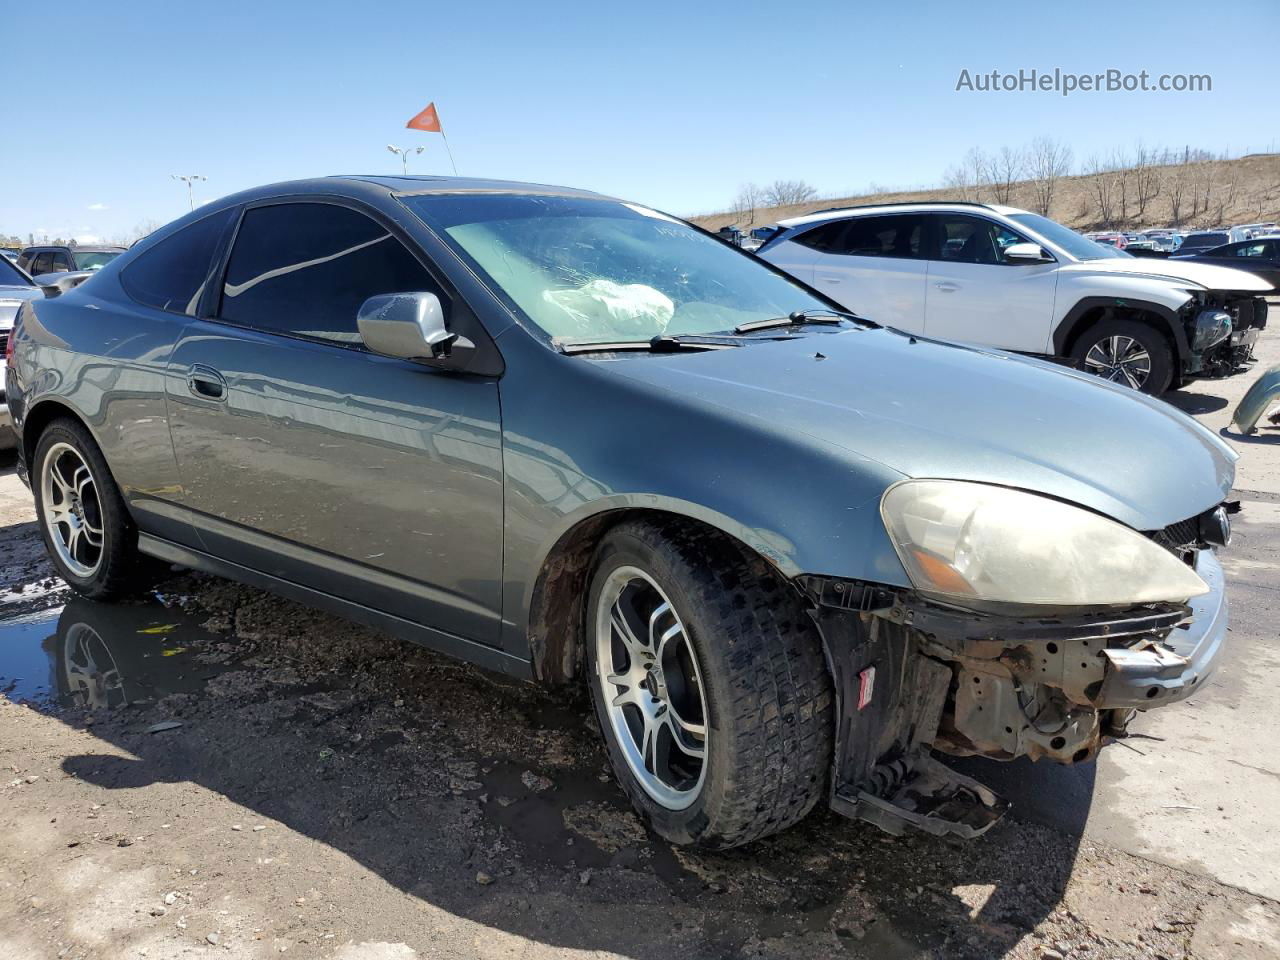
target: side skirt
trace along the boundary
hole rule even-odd
[[[350,600],[319,591],[140,532],[138,546],[141,552],[161,560],[258,587],[310,606],[330,612],[360,624],[381,629],[400,638],[490,670],[525,680],[534,680],[531,662],[498,649],[395,616]]]

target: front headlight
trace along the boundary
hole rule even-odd
[[[979,483],[939,480],[904,481],[888,489],[881,501],[881,516],[913,585],[922,592],[948,598],[1023,605],[1090,606],[1128,605],[1158,601],[1182,602],[1210,589],[1190,567],[1144,536],[1119,523],[1046,497]]]

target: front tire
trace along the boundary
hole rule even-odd
[[[1155,328],[1139,321],[1109,317],[1096,323],[1081,335],[1072,349],[1072,356],[1082,370],[1151,395],[1160,396],[1170,387],[1174,373],[1174,356],[1168,340]]]
[[[605,538],[597,551],[587,606],[587,662],[593,701],[616,777],[638,811],[655,832],[674,843],[727,849],[779,831],[801,820],[824,794],[833,743],[833,694],[817,631],[788,585],[764,562],[728,540],[674,523],[637,522],[620,525]]]
[[[93,600],[112,600],[136,588],[144,567],[137,546],[137,532],[100,450],[85,426],[68,418],[52,421],[40,436],[33,459],[32,485],[37,517],[48,554],[60,576],[78,593]]]

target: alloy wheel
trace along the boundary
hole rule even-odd
[[[668,597],[651,577],[635,566],[621,566],[609,576],[600,594],[595,617],[596,679],[615,739],[633,776],[653,800],[669,810],[685,810],[696,800],[705,781],[707,760],[707,710],[703,683],[687,629]]]
[[[1113,382],[1124,384],[1140,391],[1151,375],[1152,363],[1149,352],[1137,339],[1122,335],[1112,335],[1099,340],[1089,350],[1084,359],[1085,368],[1090,372]]]
[[[50,448],[45,458],[41,483],[43,520],[57,555],[70,572],[82,579],[92,577],[102,562],[104,539],[102,510],[95,481],[82,455],[70,444],[60,442]]]

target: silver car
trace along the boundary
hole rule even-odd
[[[788,827],[820,802],[883,826],[975,836],[1006,809],[997,795],[938,761],[937,754],[1086,762],[1140,710],[1167,706],[1203,686],[1226,637],[1227,607],[1216,549],[1228,541],[1234,454],[1219,438],[1164,403],[1044,362],[912,336],[850,313],[763,262],[655,209],[585,192],[503,181],[349,176],[274,185],[224,198],[158,231],[59,298],[27,301],[19,314],[7,384],[42,533],[56,568],[79,593],[106,601],[144,586],[144,556],[254,583],[488,667],[551,686],[586,683],[618,781],[655,832],[675,842],[731,847]]]
[[[9,338],[18,309],[27,300],[43,297],[45,293],[29,276],[7,257],[0,257],[0,356],[6,359],[0,359],[0,451],[14,449],[17,440],[7,402],[4,373],[7,359]]]

